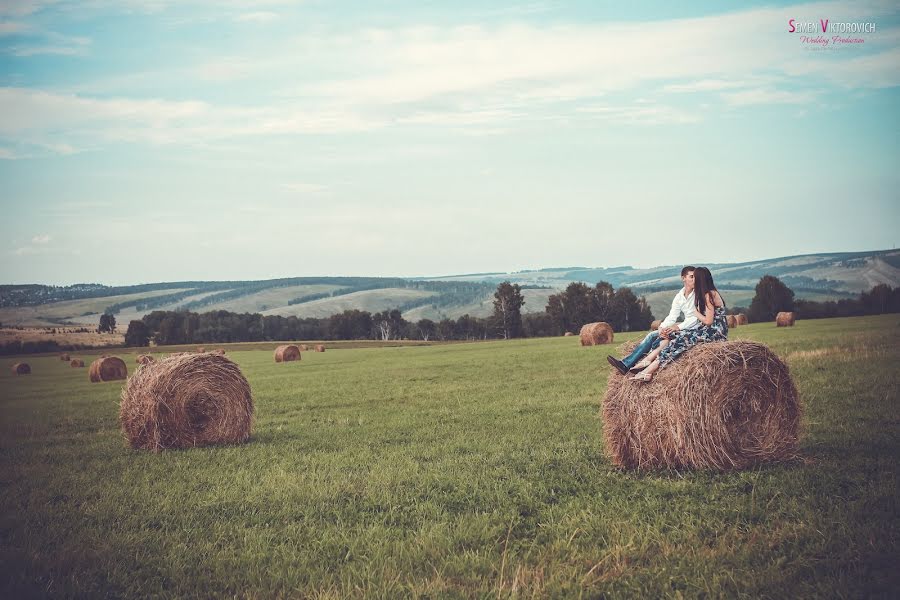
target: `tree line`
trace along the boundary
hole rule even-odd
[[[302,339],[328,340],[393,339],[449,340],[503,339],[562,335],[566,331],[577,332],[586,322],[607,321],[618,331],[644,330],[648,328],[653,317],[644,298],[637,298],[629,288],[615,289],[604,281],[591,288],[584,283],[573,283],[560,293],[551,295],[544,313],[522,314],[521,310],[525,303],[521,286],[507,281],[498,285],[494,294],[492,316],[481,318],[466,314],[456,319],[406,321],[399,308],[375,313],[358,309],[346,310],[326,318],[305,318],[220,311],[201,313],[186,311],[154,311],[130,323],[124,339],[129,346],[146,346],[152,340],[159,345],[293,340]],[[464,292],[474,292],[478,287],[465,285]]]

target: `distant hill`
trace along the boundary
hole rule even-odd
[[[257,281],[193,282],[170,282],[112,287],[95,284],[79,284],[74,286],[0,285],[0,323],[6,326],[50,326],[66,324],[96,325],[103,311],[114,312],[121,326],[153,310],[191,310],[197,312],[220,310],[304,317],[323,317],[352,308],[375,312],[399,307],[407,320],[454,318],[464,315],[487,316],[492,312],[492,295],[498,283],[508,280],[524,286],[525,312],[543,312],[549,296],[576,280],[591,284],[606,280],[617,288],[627,286],[647,298],[656,317],[666,314],[673,292],[680,287],[680,265],[669,265],[640,270],[629,266],[607,267],[560,267],[504,273],[497,272],[422,278],[309,277]],[[708,264],[729,306],[748,306],[759,278],[767,274],[777,276],[795,291],[797,298],[820,300],[854,297],[880,283],[900,287],[900,249],[868,252],[811,254],[738,263]]]

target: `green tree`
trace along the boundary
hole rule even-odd
[[[429,319],[421,319],[416,324],[419,333],[424,341],[428,341],[430,337],[434,336],[436,332],[436,323]]]
[[[133,347],[139,347],[148,346],[151,336],[151,332],[148,326],[141,320],[132,320],[129,324],[125,337],[125,345]]]
[[[521,294],[521,289],[519,285],[505,281],[498,285],[497,290],[494,295],[494,310],[493,319],[503,338],[508,339],[520,337],[524,335],[522,323],[521,309],[525,301]]]
[[[792,312],[794,308],[794,292],[776,277],[769,275],[765,275],[760,280],[755,289],[755,295],[751,302],[747,315],[749,322],[759,322],[772,321],[778,312]]]
[[[99,333],[113,333],[116,328],[116,320],[114,315],[108,313],[104,313],[100,318],[98,330]]]

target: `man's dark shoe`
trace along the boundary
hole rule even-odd
[[[610,365],[612,365],[622,376],[628,374],[629,370],[627,366],[621,361],[608,354],[607,359]]]

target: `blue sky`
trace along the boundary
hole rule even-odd
[[[433,275],[574,265],[597,266],[727,262],[805,253],[893,248],[900,240],[900,103],[900,9],[895,1],[794,4],[697,2],[684,9],[671,3],[557,2],[491,3],[263,1],[4,1],[0,6],[0,241],[0,282],[98,282],[114,284],[187,279],[245,279],[313,275]],[[814,44],[787,30],[790,20],[875,23],[876,32],[851,35],[864,43]]]

